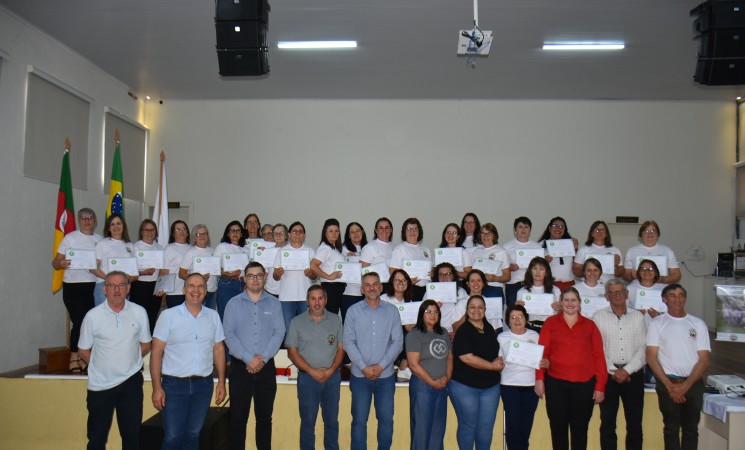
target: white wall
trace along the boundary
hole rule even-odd
[[[730,246],[733,224],[734,105],[717,102],[525,101],[300,101],[168,101],[162,105],[147,105],[144,121],[152,129],[151,146],[166,150],[170,199],[194,203],[190,223],[205,222],[210,228],[214,246],[228,221],[255,210],[266,223],[303,221],[307,229],[307,243],[317,246],[324,218],[361,221],[371,238],[375,218],[384,215],[393,220],[397,241],[402,220],[412,215],[422,220],[426,246],[437,246],[445,223],[459,222],[466,211],[476,211],[482,222],[493,221],[500,231],[500,243],[512,238],[512,219],[523,214],[533,219],[536,240],[552,216],[563,215],[573,235],[584,241],[590,224],[597,219],[613,221],[618,214],[657,219],[661,226],[663,243],[671,246],[681,259],[691,244],[699,244],[706,253],[706,262],[688,264],[698,274],[712,273],[717,253]],[[683,283],[691,290],[690,311],[702,315],[703,282],[684,271]],[[634,242],[638,226],[618,227],[617,241]],[[150,186],[157,184],[157,174],[149,174]],[[153,151],[149,164],[158,162]]]
[[[101,219],[98,228],[100,232],[108,196],[102,191],[103,107],[108,106],[132,118],[137,118],[140,105],[127,96],[128,88],[80,56],[0,8],[0,51],[9,56],[0,67],[0,211],[0,248],[2,252],[0,263],[0,338],[4,344],[0,353],[0,372],[38,363],[38,348],[65,346],[65,311],[60,294],[51,295],[51,272],[52,246],[59,179],[52,183],[23,177],[25,103],[28,65],[34,66],[93,98],[89,130],[88,191],[74,190],[75,208],[86,206],[94,208]],[[136,230],[141,218],[141,205],[127,202],[125,213]],[[59,157],[49,161],[59,173],[65,142],[59,142]],[[73,153],[76,143],[72,142]]]

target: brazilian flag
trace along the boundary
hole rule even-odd
[[[112,167],[112,172],[110,182],[110,191],[106,214],[107,219],[112,214],[118,213],[119,214],[124,215],[123,204],[123,184],[122,167],[120,153],[120,146],[118,140],[117,142]]]

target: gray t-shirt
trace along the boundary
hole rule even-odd
[[[293,318],[286,336],[285,345],[297,349],[301,357],[313,368],[330,367],[337,353],[338,345],[342,342],[343,334],[342,322],[339,316],[328,311],[325,311],[323,319],[319,322],[314,321],[307,312]]]
[[[420,353],[420,364],[433,380],[439,379],[447,374],[447,366],[448,356],[451,350],[451,343],[449,335],[443,328],[443,334],[437,334],[433,332],[428,332],[424,333],[415,328],[406,335],[405,342],[406,352]]]

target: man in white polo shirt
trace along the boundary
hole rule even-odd
[[[185,302],[176,307],[165,310],[160,316],[154,330],[150,369],[153,388],[152,399],[154,407],[162,412],[164,433],[162,450],[175,449],[197,449],[199,445],[199,435],[208,411],[213,388],[213,368],[217,371],[218,383],[215,391],[217,404],[221,403],[226,395],[225,379],[226,365],[223,328],[218,313],[202,306],[207,290],[206,281],[201,274],[195,273],[187,276],[184,285]]]
[[[142,378],[143,357],[151,348],[151,337],[146,311],[140,306],[126,300],[130,287],[127,275],[119,271],[113,271],[106,275],[103,290],[107,300],[87,313],[83,321],[79,343],[79,354],[88,365],[87,409],[89,413],[87,426],[88,450],[104,450],[112,422],[114,410],[116,410],[123,450],[139,449],[139,431],[142,418],[143,401]]]

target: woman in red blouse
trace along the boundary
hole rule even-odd
[[[571,450],[585,450],[587,446],[587,429],[595,405],[603,402],[607,375],[607,371],[601,335],[594,322],[580,314],[580,295],[575,288],[571,287],[562,292],[560,300],[562,312],[545,320],[538,343],[544,346],[544,357],[550,361],[549,369],[536,370],[535,393],[542,398],[546,394],[546,408],[549,419],[553,446],[553,450],[569,450],[569,431],[571,431]]]

